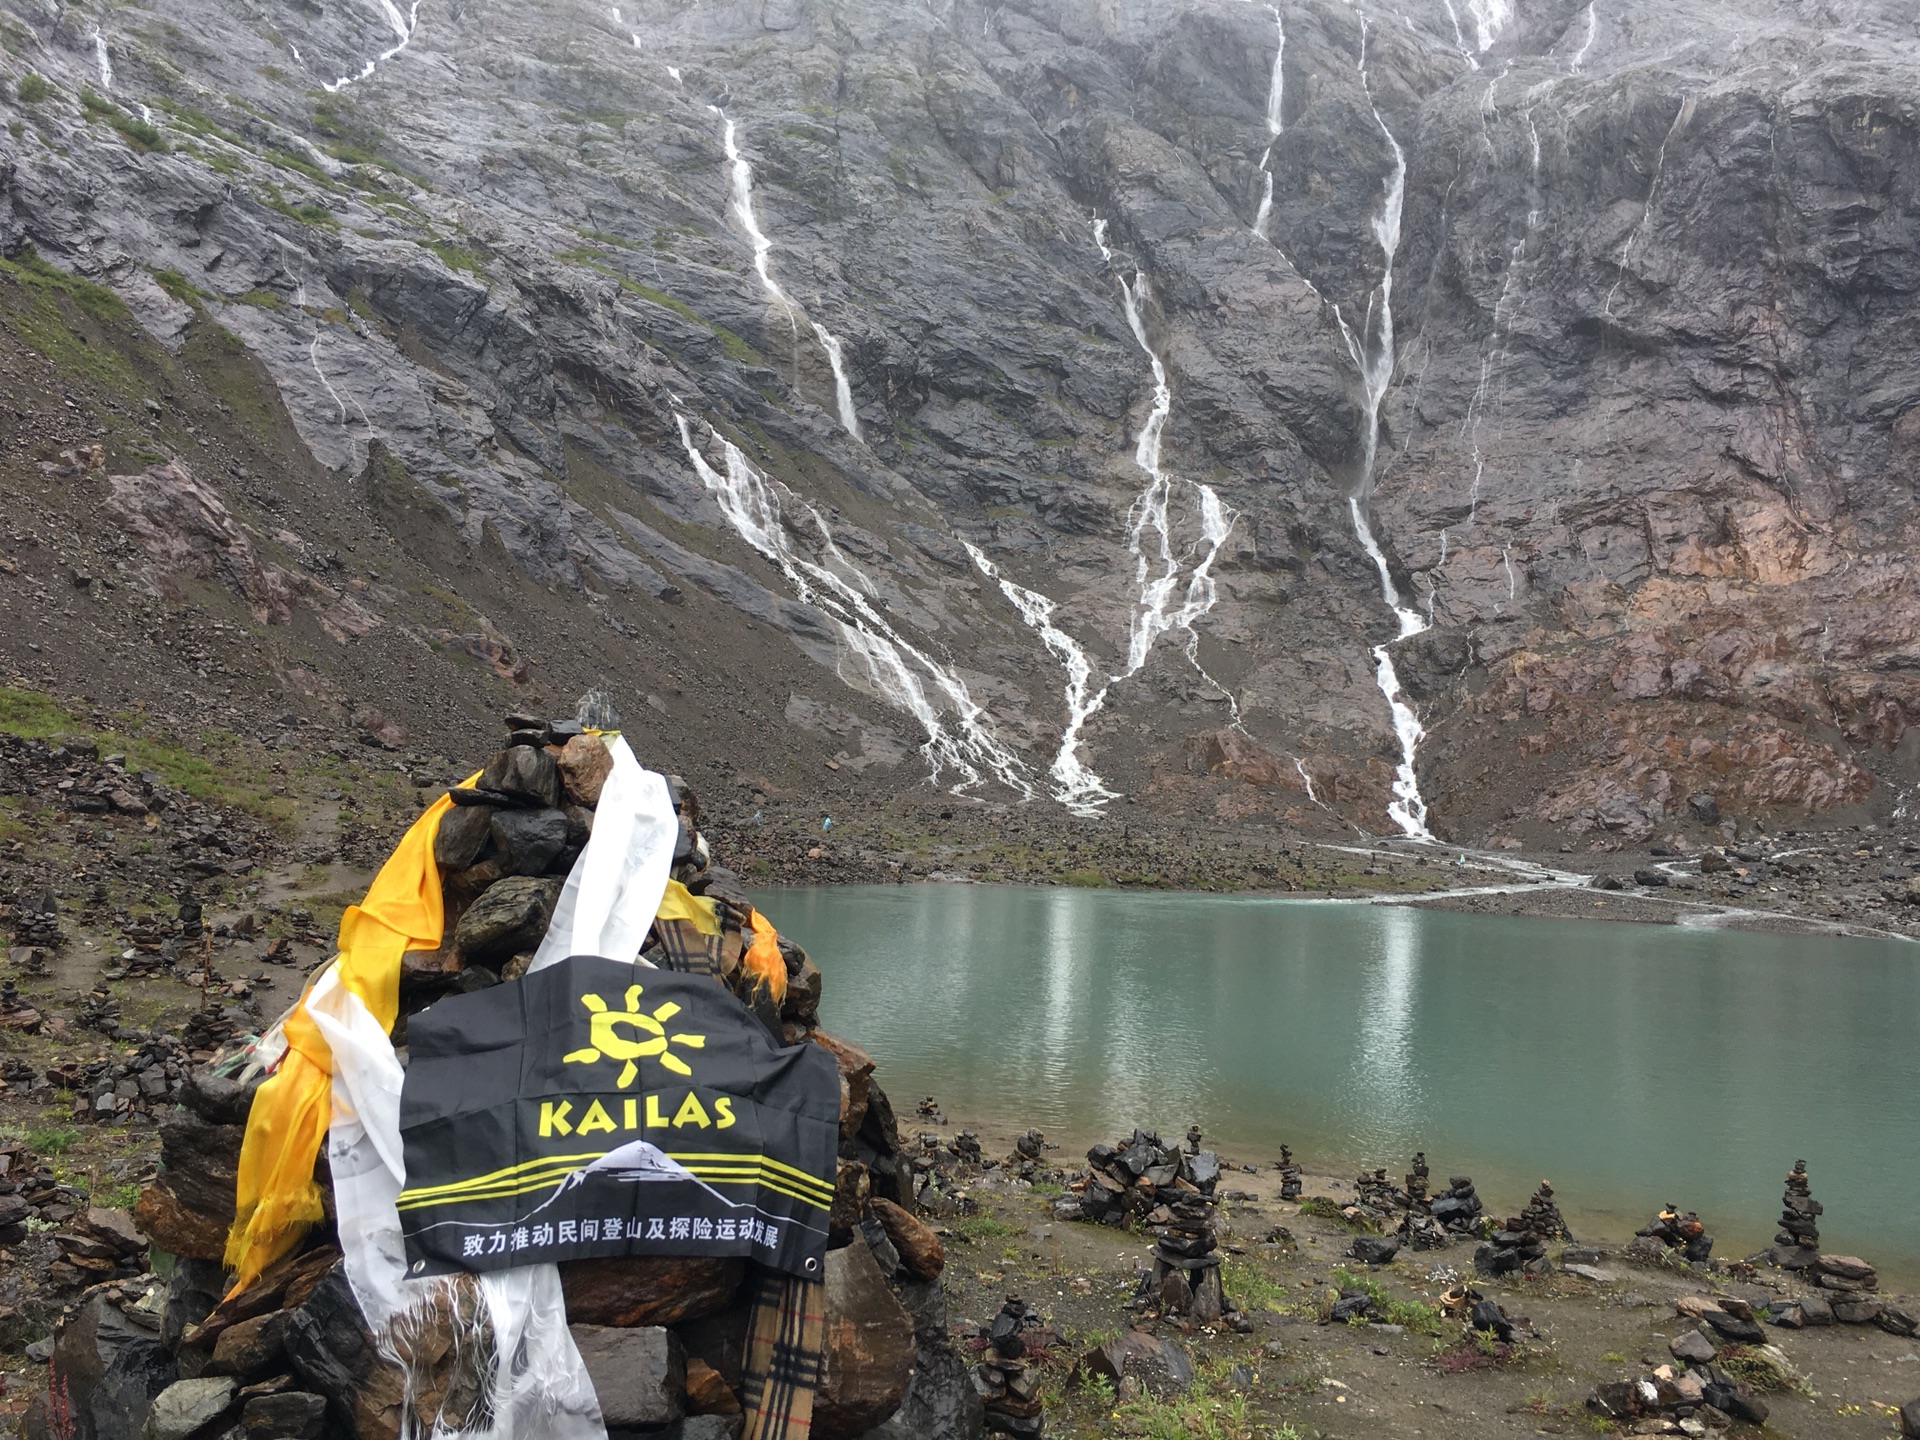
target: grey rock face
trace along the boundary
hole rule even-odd
[[[903,735],[955,782],[1006,795],[1062,793],[1061,735],[1112,676],[1079,757],[1121,792],[1210,807],[1218,789],[1189,743],[1237,718],[1279,764],[1247,768],[1238,813],[1320,820],[1313,800],[1380,830],[1399,749],[1369,649],[1398,633],[1348,504],[1358,492],[1401,602],[1432,626],[1392,646],[1399,679],[1427,726],[1418,777],[1440,831],[1476,839],[1494,826],[1618,843],[1665,826],[1892,803],[1913,765],[1897,747],[1920,710],[1920,579],[1908,554],[1920,417],[1914,406],[1918,37],[1907,5],[1873,0],[1817,24],[1784,0],[1521,0],[1508,24],[1323,0],[1280,6],[1161,0],[1104,12],[1062,0],[910,7],[868,0],[603,7],[540,3],[419,10],[402,39],[361,11],[167,1],[160,11],[101,15],[110,83],[82,13],[6,0],[0,243],[109,284],[163,344],[217,324],[270,376],[307,451],[359,495],[421,494],[462,542],[591,609],[612,593],[670,604],[697,590],[831,670],[788,716],[795,733],[848,735],[864,782],[905,775]],[[158,566],[188,562],[274,618],[310,610],[343,646],[382,624],[382,603],[271,564],[199,481],[157,469],[123,487],[122,521]],[[962,541],[1053,607],[1046,619],[976,567]],[[1157,480],[1138,463],[1159,403],[1153,364],[1167,377]],[[509,674],[513,660],[486,626],[453,640]],[[1070,640],[1092,671],[1076,696],[1062,662]],[[28,68],[55,84],[33,104],[13,98]]]

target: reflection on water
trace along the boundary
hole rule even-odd
[[[1808,1159],[1827,1243],[1920,1279],[1920,1049],[1910,1038],[1920,1006],[1920,946],[1877,942],[1505,918],[1299,901],[974,886],[789,888],[765,893],[767,913],[812,952],[826,975],[825,1023],[871,1050],[897,1106],[932,1092],[955,1121],[1034,1125],[1077,1139],[1107,1138],[1138,1123],[1178,1132],[1196,1120],[1238,1160],[1270,1161],[1283,1140],[1321,1171],[1378,1163],[1399,1176],[1414,1148],[1426,1149],[1437,1174],[1472,1173],[1493,1208],[1517,1207],[1538,1178],[1550,1176],[1573,1218],[1622,1237],[1669,1197],[1701,1212],[1729,1255],[1770,1242],[1784,1175],[1796,1157]]]

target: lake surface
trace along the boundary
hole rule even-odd
[[[1311,1173],[1351,1176],[1361,1163],[1386,1165],[1397,1182],[1415,1148],[1426,1150],[1437,1186],[1449,1173],[1471,1173],[1490,1210],[1513,1214],[1541,1176],[1550,1177],[1573,1227],[1622,1241],[1669,1199],[1698,1210],[1730,1259],[1770,1243],[1787,1169],[1805,1157],[1823,1216],[1822,1248],[1861,1254],[1906,1285],[1920,1280],[1920,945],[1457,914],[1394,906],[1014,886],[790,887],[763,892],[766,913],[811,952],[826,975],[823,1024],[870,1050],[906,1129],[919,1096],[936,1094],[951,1122],[1041,1127],[1059,1140],[1111,1139],[1137,1123],[1178,1135],[1194,1120],[1233,1159],[1267,1163],[1285,1140]]]

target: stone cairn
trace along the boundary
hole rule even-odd
[[[1295,1160],[1289,1146],[1283,1144],[1279,1161],[1274,1166],[1280,1177],[1280,1198],[1284,1201],[1298,1202],[1302,1195],[1304,1179],[1303,1169]]]
[[[10,1150],[0,1146],[0,1243],[9,1243],[34,1213],[60,1226],[58,1262],[95,1283],[68,1311],[51,1342],[49,1389],[27,1409],[26,1440],[82,1435],[269,1435],[304,1440],[383,1440],[465,1418],[484,1394],[493,1344],[471,1285],[457,1280],[410,1341],[416,1355],[434,1356],[411,1394],[360,1318],[330,1228],[320,1225],[245,1291],[230,1297],[221,1258],[234,1211],[236,1163],[258,1078],[237,1078],[252,1041],[243,1033],[212,1063],[186,1065],[176,1084],[171,1051],[157,1078],[102,1073],[106,1096],[157,1107],[178,1097],[160,1121],[161,1165],[134,1212],[141,1233],[176,1259],[169,1277],[111,1278],[128,1268],[123,1227],[7,1167]],[[789,986],[775,1023],[788,1043],[816,1042],[835,1056],[842,1080],[841,1144],[824,1279],[828,1345],[811,1433],[819,1440],[850,1440],[898,1414],[904,1434],[979,1436],[983,1411],[965,1360],[952,1349],[941,1288],[942,1243],[915,1211],[914,1174],[900,1145],[892,1108],[866,1054],[816,1028],[822,976],[802,948],[782,939]],[[438,997],[515,981],[545,933],[568,869],[586,841],[612,756],[579,721],[508,716],[508,742],[442,821],[435,850],[446,909],[443,947],[404,956],[394,1040],[403,1044],[407,1018]],[[724,1440],[739,1433],[741,1364],[749,1282],[744,1261],[727,1257],[629,1258],[572,1261],[561,1266],[568,1318],[610,1427],[693,1440]],[[673,876],[723,907],[746,903],[736,875],[708,858],[695,793],[673,776],[668,781],[682,823]],[[236,1028],[215,1006],[186,1045],[191,1052]],[[739,937],[729,929],[720,958],[723,977],[741,962]]]
[[[1470,1235],[1480,1228],[1483,1206],[1470,1176],[1456,1175],[1449,1177],[1448,1187],[1432,1200],[1430,1207],[1431,1216],[1451,1235]]]
[[[974,1390],[983,1400],[985,1431],[1033,1440],[1043,1434],[1044,1418],[1040,1393],[1042,1374],[1038,1362],[1058,1339],[1037,1310],[1015,1296],[1009,1296],[1000,1311],[978,1332],[973,1346],[983,1354],[970,1373]]]
[[[1636,1237],[1650,1240],[1667,1251],[1678,1250],[1687,1262],[1704,1263],[1709,1260],[1714,1241],[1695,1212],[1683,1212],[1671,1201],[1649,1223],[1636,1231]]]
[[[1667,1344],[1673,1363],[1661,1363],[1639,1378],[1602,1383],[1586,1403],[1597,1415],[1634,1428],[1635,1433],[1710,1433],[1726,1430],[1733,1419],[1762,1427],[1770,1409],[1752,1384],[1716,1364],[1721,1348],[1704,1329],[1683,1329]],[[1743,1346],[1764,1341],[1747,1303],[1724,1295],[1711,1302],[1689,1297],[1678,1302],[1682,1313],[1703,1321],[1721,1337]],[[1798,1378],[1775,1348],[1767,1347],[1750,1355],[1775,1366],[1778,1377],[1787,1384]]]
[[[1476,1248],[1474,1262],[1478,1273],[1497,1276],[1519,1272],[1531,1275],[1551,1273],[1552,1265],[1546,1255],[1546,1244],[1571,1238],[1555,1202],[1551,1185],[1543,1180],[1519,1216],[1508,1216],[1503,1226]]]
[[[1819,1234],[1816,1219],[1825,1212],[1822,1204],[1811,1197],[1810,1184],[1805,1160],[1797,1160],[1786,1178],[1783,1211],[1771,1258],[1776,1267],[1791,1270],[1805,1270],[1819,1260]]]
[[[1045,1177],[1046,1165],[1043,1152],[1047,1148],[1043,1132],[1031,1128],[1015,1139],[1013,1153],[1000,1163],[1003,1172],[1013,1177],[1029,1182]]]
[[[1406,1205],[1399,1232],[1404,1243],[1415,1251],[1444,1248],[1450,1243],[1450,1237],[1433,1213],[1429,1190],[1430,1173],[1424,1152],[1415,1152],[1410,1173],[1406,1175],[1404,1192]]]
[[[1056,1218],[1117,1225],[1137,1222],[1157,1237],[1149,1265],[1130,1307],[1203,1324],[1227,1323],[1236,1330],[1250,1329],[1250,1322],[1226,1296],[1222,1287],[1214,1217],[1220,1161],[1212,1151],[1189,1152],[1163,1144],[1157,1134],[1137,1128],[1129,1138],[1088,1150],[1089,1172],[1071,1181],[1068,1193],[1055,1203]]]

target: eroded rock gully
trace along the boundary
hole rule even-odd
[[[55,461],[68,382],[108,448],[36,496],[162,591],[181,567],[264,619],[285,693],[346,708],[397,697],[421,648],[472,671],[468,711],[546,672],[629,672],[701,743],[878,794],[938,777],[996,800],[1063,795],[1097,811],[1102,787],[1166,810],[1388,832],[1397,738],[1371,648],[1397,633],[1384,590],[1431,624],[1385,652],[1424,730],[1415,771],[1438,834],[1606,844],[1785,815],[1885,819],[1911,784],[1920,608],[1912,558],[1917,36],[1909,7],[1883,0],[1835,16],[1769,0],[1524,0],[1515,7],[1306,3],[1058,3],[422,4],[396,29],[371,6],[165,4],[110,12],[0,0],[0,250],[10,257],[7,343],[51,358],[0,433],[17,472]],[[188,424],[140,389],[141,376],[86,369],[30,321],[38,259],[104,284],[232,421]],[[446,615],[422,599],[444,582],[471,602]]]

